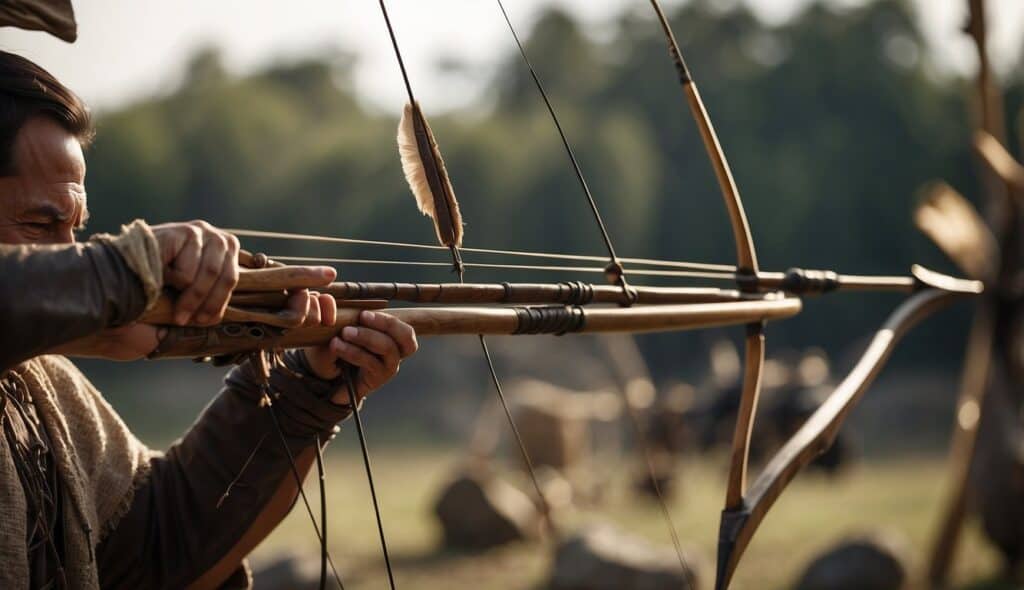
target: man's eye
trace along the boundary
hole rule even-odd
[[[33,233],[40,234],[46,233],[50,231],[51,224],[47,223],[35,222],[26,222],[21,225],[28,230]]]

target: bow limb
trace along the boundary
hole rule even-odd
[[[717,178],[731,224],[738,262],[738,275],[756,276],[759,271],[755,248],[743,204],[729,165],[696,85],[690,77],[673,35],[663,14],[659,14],[669,40],[670,50],[679,70],[686,97]],[[748,324],[745,339],[745,367],[741,397],[737,415],[732,444],[731,458],[725,505],[726,510],[735,509],[742,504],[746,486],[750,442],[761,388],[761,380],[765,358],[765,337],[762,323]],[[651,0],[656,7],[656,0]]]
[[[751,233],[741,198],[729,165],[696,84],[692,78],[665,13],[657,0],[650,0],[667,41],[669,52],[675,66],[690,109],[699,130],[702,141],[715,173],[730,218],[740,272],[758,273],[758,263]]]
[[[669,52],[677,71],[686,98],[716,176],[730,220],[738,263],[737,274],[756,278],[759,270],[755,248],[743,204],[731,170],[698,89],[687,67],[666,15],[657,0],[650,0],[667,41]],[[742,391],[735,427],[725,505],[725,513],[742,507],[746,484],[750,440],[760,391],[765,355],[765,340],[762,322],[748,325],[745,340],[745,367]],[[740,282],[741,289],[757,290],[755,281]]]
[[[849,412],[861,398],[885,365],[900,339],[920,321],[969,294],[927,288],[907,299],[888,318],[872,339],[862,357],[842,382],[800,429],[769,462],[751,487],[749,493],[738,508],[723,512],[716,589],[727,588],[738,563],[758,527],[771,507],[798,472],[832,444]]]

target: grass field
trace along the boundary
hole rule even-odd
[[[910,541],[913,572],[918,577],[944,487],[942,460],[908,458],[860,465],[835,482],[808,473],[797,478],[768,516],[745,555],[732,587],[737,590],[789,588],[812,554],[847,533],[885,529],[900,533]],[[439,532],[432,514],[433,499],[460,457],[455,452],[378,449],[374,454],[375,474],[398,586],[407,589],[542,589],[554,546],[549,542],[516,545],[476,556],[439,551]],[[329,536],[332,555],[349,590],[387,588],[369,496],[355,444],[344,439],[336,442],[328,457]],[[701,459],[685,465],[685,482],[670,507],[681,539],[706,557],[704,588],[709,588],[725,474],[721,463]],[[654,542],[668,544],[669,538],[656,506],[628,492],[627,477],[617,477],[601,506],[563,516],[562,521],[571,527],[594,520],[607,520]],[[985,545],[976,526],[970,526],[955,568],[956,588],[975,590],[1012,588],[994,581],[999,566],[995,553]],[[300,505],[252,557],[257,567],[280,551],[318,552],[316,540],[304,509]],[[315,511],[318,504],[314,478],[306,482]],[[624,466],[618,473],[633,472]]]

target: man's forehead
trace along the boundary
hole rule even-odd
[[[85,174],[85,163],[81,145],[76,137],[58,123],[46,116],[37,116],[27,120],[18,133],[13,146],[14,167],[20,175],[43,177],[53,182],[81,181]]]
[[[22,176],[0,178],[0,194],[4,194],[5,208],[18,217],[27,218],[49,219],[65,221],[78,219],[79,224],[88,216],[86,191],[82,185],[74,182],[34,183]]]

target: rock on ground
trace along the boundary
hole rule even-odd
[[[908,575],[907,542],[899,535],[891,533],[874,533],[867,535],[854,536],[842,540],[818,555],[809,565],[796,585],[796,590],[901,590],[906,587]]]
[[[533,538],[539,533],[540,515],[532,500],[516,487],[490,474],[473,470],[466,470],[457,474],[442,490],[435,505],[435,513],[442,527],[444,546],[461,549],[482,550],[520,540]]]
[[[675,550],[670,546],[655,546],[643,539],[621,532],[609,525],[597,525],[583,530],[560,543],[557,550],[548,586],[551,590],[675,590],[700,588],[704,562],[692,551],[683,551],[688,570],[684,573]]]
[[[254,587],[260,590],[315,590],[319,588],[320,572],[320,560],[319,555],[281,554],[264,563],[256,564],[253,574]]]

